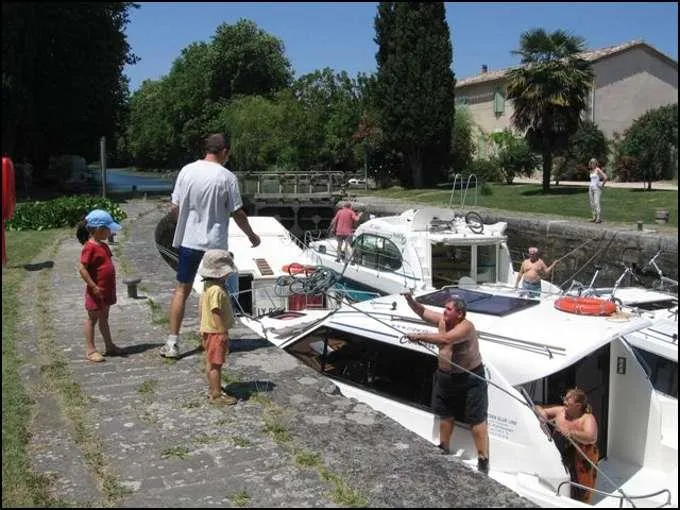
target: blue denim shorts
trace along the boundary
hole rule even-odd
[[[202,250],[193,249],[180,246],[179,250],[177,276],[176,275],[177,281],[183,284],[193,284],[201,260],[205,252]]]
[[[531,282],[523,281],[522,288],[527,293],[529,297],[534,298],[539,298],[541,295],[541,282],[540,280],[537,282]]]
[[[179,251],[177,275],[177,281],[184,284],[193,284],[202,258],[205,252],[201,250],[192,249],[180,246]],[[239,274],[236,272],[230,274],[226,280],[226,289],[233,299],[237,299],[239,291]]]

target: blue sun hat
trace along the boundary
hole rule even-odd
[[[89,212],[85,218],[87,227],[106,227],[113,233],[121,230],[121,225],[115,222],[112,217],[107,211],[100,209],[96,209]]]

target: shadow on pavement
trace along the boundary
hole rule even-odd
[[[233,352],[245,352],[271,346],[273,345],[266,340],[257,338],[251,339],[232,339],[230,342],[230,350]]]
[[[252,395],[265,392],[272,392],[276,385],[270,381],[255,380],[257,381],[231,383],[223,387],[223,391],[241,400],[245,401],[249,400]]]
[[[28,271],[38,271],[44,269],[50,269],[54,267],[54,262],[52,260],[36,263],[19,264],[7,266],[13,268],[22,268]]]
[[[164,343],[143,343],[122,347],[121,348],[122,354],[119,356],[124,357],[133,354],[138,354],[149,350],[156,349],[160,348]]]

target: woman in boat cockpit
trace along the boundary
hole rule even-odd
[[[597,471],[594,466],[599,461],[599,453],[597,443],[598,426],[584,391],[578,388],[568,390],[563,400],[563,405],[557,405],[544,408],[537,405],[536,409],[542,420],[549,422],[553,428],[553,436],[556,445],[569,471],[572,482],[591,488],[595,487],[597,475]],[[593,492],[572,485],[571,490],[571,497],[590,504]]]

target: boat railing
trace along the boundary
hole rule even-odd
[[[642,270],[643,274],[646,270],[653,269],[658,278],[658,282],[654,289],[664,291],[672,291],[674,290],[677,295],[678,285],[678,281],[664,275],[663,272],[656,262],[657,258],[663,253],[663,250],[658,250],[656,254],[643,266]]]
[[[533,342],[527,340],[517,339],[495,334],[479,332],[480,339],[510,346],[515,348],[522,349],[545,355],[552,359],[554,355],[565,355],[565,348],[548,344]],[[387,312],[372,312],[371,315],[388,317],[391,322],[397,321],[423,325],[427,324],[423,319],[399,315]]]
[[[610,493],[586,486],[570,480],[559,483],[556,493],[559,496],[561,490],[564,485],[569,485],[589,492],[607,497],[615,498],[619,500],[619,508],[623,508],[624,501],[629,501],[634,508],[633,500],[648,499],[662,494],[666,494],[666,501],[657,506],[656,508],[668,507],[671,506],[671,495],[670,490],[664,489],[651,493],[633,496],[629,495]]]
[[[467,194],[471,182],[474,178],[474,186],[475,190],[474,201],[474,205],[478,204],[477,203],[478,181],[476,174],[470,174],[467,179],[463,187],[463,175],[457,172],[454,176],[453,184],[449,201],[449,209],[454,205],[454,198],[456,194],[456,187],[460,178],[460,198],[461,202],[459,207],[462,209],[464,207]]]
[[[654,326],[650,326],[640,332],[649,336],[661,342],[665,342],[677,346],[678,342],[678,336],[677,332],[671,333],[659,330],[654,328]]]
[[[566,353],[563,347],[541,343],[533,342],[526,340],[518,339],[496,334],[481,332],[479,332],[480,339],[516,348],[521,349],[540,354],[545,354],[550,360],[556,355],[564,356]]]

